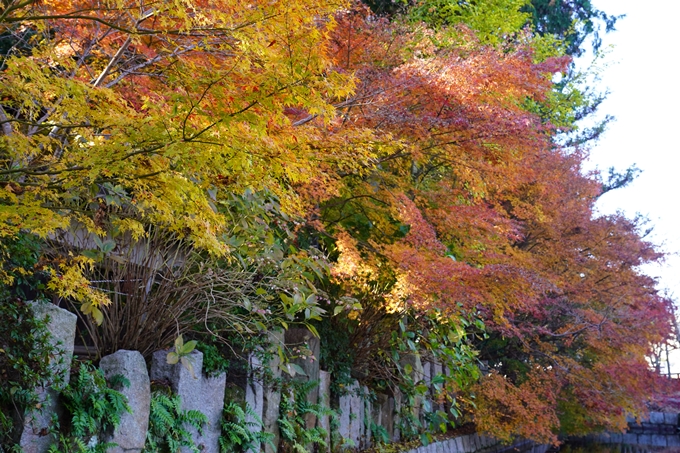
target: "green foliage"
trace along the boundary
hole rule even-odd
[[[89,364],[83,363],[73,375],[69,385],[61,392],[61,400],[68,414],[69,419],[68,423],[60,433],[58,442],[50,447],[50,453],[62,452],[95,453],[104,453],[110,448],[116,445],[111,443],[99,443],[99,438],[103,433],[113,431],[120,423],[120,418],[124,412],[131,412],[126,400],[122,394],[111,387],[120,386],[129,386],[129,381],[121,376],[114,376],[108,383],[101,370]]]
[[[196,378],[193,365],[189,357],[190,353],[194,350],[197,344],[197,340],[192,340],[184,343],[183,336],[179,335],[175,340],[174,345],[174,350],[167,353],[167,363],[173,365],[181,361],[181,364],[191,373],[194,378]]]
[[[596,8],[591,0],[556,1],[552,0],[533,0],[522,9],[528,13],[537,32],[543,35],[551,34],[565,40],[567,55],[580,56],[584,50],[583,45],[589,37],[592,37],[592,47],[596,52],[601,44],[601,25],[604,25],[605,32],[614,30],[615,24],[622,16],[612,16]]]
[[[375,443],[380,446],[390,443],[391,439],[389,434],[385,427],[379,425],[374,422],[372,418],[369,420],[370,426],[371,436]]]
[[[36,319],[30,306],[18,299],[3,298],[0,302],[0,444],[10,444],[13,427],[13,415],[22,417],[26,409],[34,407],[38,400],[35,389],[39,387],[47,387],[58,384],[50,366],[50,360],[61,356],[60,350],[51,344],[51,337],[47,329],[48,320]]]
[[[331,394],[335,396],[341,396],[346,393],[346,389],[353,381],[351,371],[354,364],[356,351],[352,348],[350,334],[347,328],[353,328],[353,323],[349,322],[345,323],[330,318],[326,318],[319,324],[320,342],[320,365],[322,369],[328,371],[334,377],[331,381]]]
[[[202,341],[197,343],[195,349],[203,353],[203,373],[207,376],[213,377],[228,371],[231,365],[230,361],[220,350],[216,345]]]
[[[448,0],[428,0],[419,2],[408,12],[411,19],[421,21],[435,27],[464,23],[475,31],[481,42],[496,45],[503,43],[508,37],[522,29],[529,19],[529,15],[521,10],[529,4],[529,0],[474,0],[470,1]]]
[[[280,414],[278,421],[282,440],[281,451],[286,452],[306,453],[308,445],[315,444],[326,448],[326,431],[319,427],[307,428],[306,417],[310,415],[318,419],[324,416],[331,416],[334,412],[321,404],[313,404],[308,401],[308,395],[319,383],[315,381],[308,382],[298,381],[291,381],[284,384],[281,391]]]
[[[277,447],[272,443],[273,434],[264,432],[262,420],[253,411],[251,407],[246,404],[245,409],[233,402],[227,402],[224,408],[221,427],[222,433],[219,439],[220,449],[221,453],[231,453],[253,451],[260,451],[260,444],[267,443],[275,449]]]
[[[146,443],[143,451],[149,453],[177,453],[181,447],[190,447],[195,453],[199,453],[199,449],[193,442],[186,426],[192,426],[201,433],[204,425],[208,423],[207,417],[202,413],[196,410],[182,411],[181,406],[181,399],[179,395],[171,395],[162,390],[154,390],[151,395],[149,426]]]
[[[10,445],[13,429],[13,418],[21,419],[25,411],[34,407],[38,402],[35,388],[59,385],[58,378],[53,374],[50,361],[58,362],[61,356],[59,348],[53,346],[47,327],[49,319],[39,320],[34,317],[33,311],[25,301],[29,299],[38,299],[42,288],[41,273],[33,270],[39,259],[40,243],[34,236],[22,234],[12,238],[7,237],[0,239],[0,253],[3,257],[4,268],[0,270],[0,279],[6,283],[0,285],[0,444]]]

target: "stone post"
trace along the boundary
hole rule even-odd
[[[226,375],[223,373],[216,377],[208,378],[202,374],[202,368],[203,354],[199,351],[193,351],[187,356],[193,367],[193,374],[180,363],[172,365],[167,363],[167,351],[163,350],[154,353],[152,357],[151,380],[166,380],[170,382],[171,387],[176,394],[180,396],[182,404],[181,410],[196,410],[205,414],[208,419],[208,425],[203,428],[203,432],[201,436],[192,426],[189,430],[196,445],[203,453],[219,453],[218,439],[221,432],[221,423],[224,401]],[[182,453],[188,453],[192,450],[183,448]]]
[[[300,328],[295,328],[285,331],[285,343],[288,348],[297,348],[305,345],[312,353],[312,357],[299,357],[291,361],[301,367],[306,376],[295,376],[295,379],[306,382],[318,382],[320,373],[319,363],[318,359],[320,355],[320,341],[308,329]],[[317,404],[319,393],[318,384],[310,390],[307,396],[307,401],[311,404]],[[316,424],[316,417],[311,414],[307,414],[305,418],[307,428],[312,429]]]
[[[319,403],[326,408],[330,408],[330,391],[331,373],[324,371],[319,371]],[[327,453],[331,452],[331,440],[330,415],[324,415],[317,420],[317,426],[325,430],[327,434],[326,435],[325,440],[327,447],[323,451]]]
[[[259,425],[263,420],[264,398],[264,390],[262,381],[259,377],[254,375],[258,371],[262,369],[262,363],[255,353],[251,353],[248,359],[248,363],[249,377],[246,384],[245,395],[245,399],[246,407],[250,409],[246,416],[246,421],[250,431],[263,429]],[[260,447],[255,451],[250,451],[247,453],[259,453]]]
[[[50,318],[47,328],[51,335],[51,344],[62,351],[59,357],[55,357],[50,363],[50,367],[55,376],[61,379],[63,384],[57,389],[41,388],[35,389],[38,394],[40,409],[29,412],[23,420],[23,428],[20,435],[19,444],[24,453],[42,453],[46,451],[54,439],[49,434],[53,414],[61,415],[61,411],[57,403],[57,391],[65,387],[69,383],[70,374],[69,374],[73,353],[77,316],[50,303],[42,302],[30,302],[35,317],[41,319]]]
[[[270,385],[263,386],[263,414],[262,419],[264,432],[273,434],[272,442],[273,446],[268,443],[264,445],[264,453],[277,453],[279,442],[280,444],[280,430],[278,424],[281,396],[280,391],[277,387]],[[279,347],[284,347],[284,330],[275,330],[269,333],[269,342],[271,350],[275,351]],[[274,381],[280,380],[282,375],[281,369],[279,368],[280,360],[278,354],[272,354],[272,358],[268,366]]]
[[[107,379],[119,374],[124,377],[131,383],[128,388],[116,389],[126,397],[132,413],[123,413],[120,424],[113,433],[103,438],[104,442],[112,442],[119,445],[108,450],[109,453],[139,453],[143,449],[149,424],[150,402],[150,382],[144,358],[138,351],[119,350],[115,353],[102,358],[100,362],[100,367]]]

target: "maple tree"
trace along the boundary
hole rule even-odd
[[[413,6],[408,20],[375,16],[365,5],[311,0],[244,3],[230,0],[164,3],[12,0],[0,12],[2,55],[0,114],[0,240],[28,234],[42,238],[46,249],[39,266],[50,274],[49,289],[78,303],[92,335],[113,351],[143,316],[133,308],[151,294],[171,295],[182,332],[191,328],[204,288],[223,281],[226,295],[241,298],[223,310],[210,312],[216,322],[250,336],[268,328],[268,314],[282,323],[318,320],[325,313],[317,300],[325,300],[329,315],[317,325],[342,337],[354,354],[346,364],[374,386],[419,387],[399,354],[422,354],[458,368],[450,378],[448,399],[477,399],[473,415],[478,427],[506,440],[517,434],[554,443],[558,434],[621,427],[626,413],[640,413],[648,387],[646,354],[671,333],[672,308],[638,266],[662,258],[642,236],[640,220],[593,215],[593,202],[606,190],[631,178],[612,176],[606,185],[580,168],[586,154],[577,141],[562,147],[556,137],[598,104],[585,93],[552,82],[556,74],[566,75],[571,61],[561,40],[524,29],[527,2],[496,0],[473,2],[423,2]],[[169,286],[133,293],[114,285],[94,285],[91,280],[135,272],[153,282],[154,265],[137,266],[180,250],[182,255],[162,272],[189,270],[176,278],[195,291],[184,303]],[[137,346],[147,352],[171,340],[167,322],[157,338]],[[477,381],[476,357],[487,363],[491,372]],[[328,251],[330,262],[304,250],[318,246]],[[107,292],[129,295],[111,306]],[[238,269],[239,283],[229,286],[229,270]],[[29,270],[5,270],[4,281]],[[160,252],[135,256],[145,246]]]
[[[670,332],[671,303],[659,295],[652,279],[639,273],[638,265],[661,258],[641,236],[639,223],[619,216],[594,217],[593,205],[603,188],[594,175],[582,175],[583,152],[574,147],[561,149],[553,140],[557,127],[531,105],[546,104],[553,95],[552,75],[568,71],[569,58],[537,54],[530,35],[521,35],[507,46],[489,47],[470,28],[436,29],[380,19],[360,7],[340,15],[332,38],[337,66],[358,76],[357,90],[336,128],[371,130],[372,144],[377,150],[376,164],[367,175],[347,175],[340,196],[321,204],[319,215],[326,230],[336,235],[337,259],[334,270],[335,283],[372,307],[353,316],[366,320],[362,332],[380,329],[390,313],[425,313],[436,308],[461,323],[467,313],[479,313],[489,330],[487,340],[473,341],[494,371],[472,390],[479,400],[474,416],[480,428],[504,439],[529,434],[539,441],[556,442],[558,432],[578,434],[600,428],[622,428],[625,413],[640,413],[650,389],[645,357],[652,344],[662,341]],[[375,364],[370,375],[384,374],[384,365]],[[359,348],[367,335],[356,334],[355,345]]]
[[[324,119],[335,112],[331,100],[344,96],[352,87],[351,79],[333,70],[325,53],[324,35],[333,27],[333,12],[342,5],[323,2],[285,2],[244,5],[239,2],[182,2],[153,5],[132,1],[98,3],[86,1],[12,1],[5,4],[0,19],[4,39],[13,43],[3,54],[0,151],[0,213],[1,237],[10,237],[27,230],[44,238],[77,227],[97,236],[141,238],[151,223],[219,256],[230,250],[221,238],[227,219],[216,208],[228,194],[265,188],[281,198],[285,210],[293,212],[300,206],[290,184],[311,180],[316,173],[316,161],[324,158],[308,145],[308,130],[292,123],[284,113],[290,105]],[[99,317],[108,298],[88,285],[82,273],[93,264],[92,258],[78,253],[53,265],[50,286],[57,293],[80,300],[84,311]],[[348,168],[356,161],[344,160]]]

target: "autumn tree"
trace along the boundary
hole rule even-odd
[[[238,2],[180,3],[153,5],[136,2],[91,3],[87,1],[15,2],[5,4],[0,19],[6,48],[3,52],[0,153],[1,235],[10,238],[25,230],[45,238],[76,228],[103,238],[129,237],[140,239],[152,224],[217,256],[224,256],[231,248],[221,239],[229,220],[219,212],[219,204],[233,193],[266,189],[282,200],[285,212],[299,212],[300,205],[292,184],[311,180],[317,173],[317,161],[325,158],[309,145],[311,129],[296,126],[286,115],[287,107],[301,108],[318,118],[330,118],[334,112],[333,102],[351,92],[352,79],[333,70],[326,54],[325,34],[333,28],[333,14],[342,3],[285,2],[244,5]],[[88,286],[82,272],[94,262],[77,251],[51,267],[53,291],[80,300],[84,311],[100,317],[100,307],[108,302],[104,295]],[[354,161],[345,160],[347,168],[355,166]]]
[[[336,236],[337,262],[333,272],[343,291],[378,307],[358,315],[365,330],[388,313],[427,313],[434,309],[459,322],[472,312],[480,315],[489,330],[489,339],[475,343],[493,371],[473,390],[479,400],[474,416],[479,427],[503,438],[531,433],[538,440],[555,441],[558,432],[575,433],[623,426],[625,412],[639,413],[649,392],[645,357],[652,343],[664,340],[670,324],[669,302],[657,294],[653,280],[639,273],[638,265],[661,258],[642,237],[637,223],[618,216],[594,218],[592,206],[602,189],[594,175],[582,175],[581,164],[586,154],[575,147],[561,148],[552,140],[558,128],[532,106],[548,102],[553,90],[552,75],[568,71],[568,57],[538,55],[531,35],[526,35],[503,47],[488,45],[467,28],[442,30],[379,19],[360,7],[339,16],[332,42],[337,66],[358,76],[356,94],[346,102],[338,125],[329,134],[348,129],[371,131],[371,144],[377,151],[374,168],[365,175],[347,175],[339,196],[321,204],[319,214],[325,229]]]

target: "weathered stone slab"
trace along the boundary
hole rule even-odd
[[[343,446],[347,445],[351,440],[350,430],[351,400],[351,394],[347,394],[339,397],[339,421],[338,432],[342,440]]]
[[[202,371],[203,354],[199,351],[192,351],[187,357],[193,366],[193,373],[180,363],[172,365],[167,363],[167,351],[157,351],[152,355],[151,380],[167,380],[174,392],[180,396],[182,403],[181,410],[196,410],[205,414],[208,419],[208,425],[204,427],[202,436],[192,426],[188,428],[197,447],[204,453],[219,453],[219,446],[218,441],[221,429],[220,425],[224,403],[226,375],[222,374],[216,377],[210,377],[203,376]],[[182,453],[190,453],[190,448],[182,448]]]
[[[678,426],[678,414],[676,413],[664,413],[664,423],[669,425]]]
[[[655,446],[662,447],[666,447],[667,445],[667,439],[665,435],[656,434],[651,436],[651,441],[650,445]]]
[[[461,440],[464,453],[470,453],[475,450],[471,447],[470,436],[468,435],[464,435],[459,438]]]
[[[400,442],[400,432],[399,428],[401,421],[401,415],[403,396],[399,390],[396,390],[392,399],[394,408],[394,412],[392,436],[392,442]]]
[[[139,452],[143,449],[149,424],[150,402],[150,382],[145,360],[139,351],[120,350],[115,353],[101,358],[100,367],[107,379],[119,374],[130,382],[130,386],[116,389],[125,396],[132,413],[124,413],[121,417],[120,424],[112,434],[104,437],[103,441],[119,444],[107,451],[111,453],[134,453]]]
[[[652,424],[664,424],[665,421],[664,414],[660,412],[650,412],[649,417],[649,422]]]
[[[432,364],[431,362],[426,360],[422,363],[423,371],[423,383],[429,387],[431,383],[432,373]]]
[[[479,437],[477,433],[471,435],[471,442],[474,449],[474,451],[481,449],[481,442]]]
[[[260,423],[262,423],[264,408],[264,390],[261,379],[253,373],[253,370],[258,370],[262,368],[262,363],[255,353],[251,353],[248,358],[249,376],[246,384],[245,395],[245,401],[250,410],[246,415],[246,421],[250,431],[261,431]],[[260,451],[260,448],[255,448],[248,453],[256,453]]]
[[[323,407],[330,408],[330,393],[331,373],[321,370],[319,373],[319,402]],[[318,419],[317,424],[318,427],[323,429],[326,433],[325,440],[327,447],[322,451],[331,452],[331,436],[330,419],[329,415],[324,415]]]
[[[647,445],[652,445],[652,435],[650,434],[639,434],[638,437],[637,442],[638,444]]]
[[[302,356],[295,359],[291,362],[296,364],[302,368],[305,374],[304,376],[295,376],[295,379],[307,382],[318,382],[320,370],[319,366],[320,346],[320,341],[308,329],[302,328],[294,328],[285,331],[285,342],[287,347],[294,350],[296,348],[305,348],[312,352],[312,356]],[[316,385],[310,391],[307,396],[307,401],[311,404],[316,404],[318,400],[319,389]],[[307,428],[312,429],[316,424],[316,417],[312,414],[306,414],[305,419]]]
[[[281,395],[278,389],[271,386],[265,385],[263,396],[263,428],[264,432],[272,434],[272,441],[271,445],[268,443],[264,445],[264,453],[276,453],[280,442],[280,431],[278,423]],[[284,347],[284,331],[279,329],[270,332],[268,336],[270,350],[275,351],[280,347]],[[281,378],[282,372],[279,367],[280,361],[278,354],[272,354],[272,358],[269,363],[269,369],[275,382]]]
[[[680,447],[680,435],[669,435],[666,440],[667,442],[667,446],[670,447]]]
[[[425,376],[422,360],[420,354],[415,353],[401,355],[400,364],[405,370],[410,370],[409,374],[414,383],[417,383],[423,381]],[[413,405],[410,409],[413,415],[416,419],[420,419],[422,401],[422,397],[416,397]]]
[[[62,389],[68,384],[70,376],[69,372],[72,360],[76,326],[77,316],[50,303],[40,302],[30,302],[35,317],[41,319],[50,318],[47,328],[51,335],[51,344],[64,352],[50,361],[50,366],[55,376],[59,376],[63,383]],[[23,428],[18,442],[24,453],[44,453],[55,439],[49,433],[52,423],[52,415],[61,416],[61,411],[57,401],[57,392],[47,388],[38,388],[36,391],[41,409],[27,413],[23,422]]]
[[[360,442],[361,442],[363,448],[369,448],[372,444],[372,435],[370,427],[370,418],[372,411],[372,405],[371,401],[369,397],[369,389],[364,385],[361,389],[361,394],[359,395],[363,404],[362,413],[361,436]]]
[[[339,420],[339,433],[343,440],[343,446],[355,448],[365,447],[371,443],[371,435],[370,430],[367,425],[369,421],[366,417],[371,415],[372,411],[370,403],[366,397],[368,391],[366,387],[362,387],[355,381],[347,387],[347,394],[340,397],[339,402],[340,415]]]
[[[377,426],[385,428],[385,424],[382,418],[388,414],[384,414],[385,408],[389,402],[389,397],[384,394],[376,394],[375,400],[375,404],[372,405],[370,414],[372,422]],[[382,439],[376,439],[376,442],[380,442]]]
[[[626,433],[622,435],[623,439],[622,439],[624,444],[637,444],[638,442],[638,435],[636,434],[630,433]]]
[[[609,443],[615,444],[622,443],[623,441],[623,434],[619,433],[611,433],[609,437]]]
[[[455,438],[456,445],[457,447],[457,451],[460,453],[465,453],[466,451],[466,446],[463,441],[462,436],[460,436]]]
[[[349,437],[354,445],[357,447],[361,446],[362,435],[363,431],[364,419],[363,415],[364,411],[363,402],[359,395],[360,395],[360,387],[355,381],[348,389],[350,393],[349,397],[350,411],[350,416]]]

